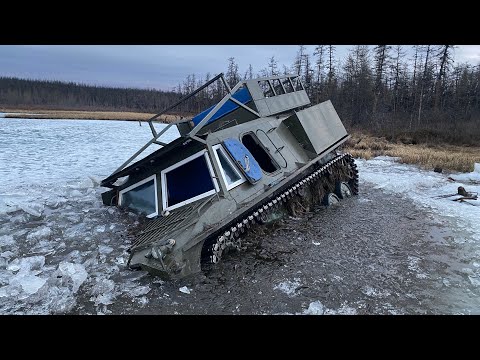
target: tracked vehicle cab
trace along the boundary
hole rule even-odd
[[[265,222],[272,211],[282,206],[286,207],[298,197],[304,197],[307,188],[311,198],[320,197],[320,201],[336,192],[340,198],[342,183],[344,192],[357,193],[357,176],[353,160],[345,154],[339,155],[334,151],[349,137],[330,101],[312,106],[298,75],[287,75],[241,81],[232,90],[221,74],[149,120],[152,139],[100,184],[111,189],[102,194],[103,204],[125,207],[145,215],[148,219],[130,249],[129,267],[141,268],[164,277],[176,278],[200,271],[203,265],[217,262],[227,248],[237,248],[240,235],[256,222]],[[191,118],[167,125],[158,133],[152,122],[216,81],[222,81],[228,92],[221,101]],[[169,143],[162,141],[162,135],[175,125],[180,136]],[[159,149],[142,159],[132,163],[149,146],[159,146]]]

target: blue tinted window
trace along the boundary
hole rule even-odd
[[[165,174],[167,182],[167,193],[168,205],[169,207],[210,191],[215,189],[206,161],[204,156],[200,156],[178,167],[170,171]]]
[[[122,194],[122,205],[146,214],[149,215],[156,212],[156,200],[154,184],[154,180],[153,179],[149,181],[126,192]]]

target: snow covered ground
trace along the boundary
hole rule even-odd
[[[364,181],[375,185],[375,187],[387,193],[391,193],[412,199],[414,203],[430,210],[441,223],[447,222],[458,236],[456,238],[459,243],[465,242],[480,245],[480,200],[470,200],[463,203],[451,200],[461,197],[457,196],[442,198],[437,197],[443,195],[456,194],[459,186],[463,186],[468,192],[480,193],[480,164],[475,164],[474,172],[463,174],[458,173],[444,174],[423,170],[415,166],[402,164],[395,162],[395,158],[381,156],[367,161],[362,159],[356,159],[359,170],[360,182]],[[451,181],[447,178],[450,177],[457,181]]]
[[[69,312],[76,304],[90,302],[94,308],[85,312],[105,314],[118,297],[130,297],[132,303],[142,306],[149,302],[148,295],[152,288],[139,280],[144,274],[140,272],[125,271],[128,243],[125,239],[128,227],[136,220],[136,216],[102,204],[100,195],[105,189],[98,187],[98,181],[107,176],[151,138],[149,127],[130,122],[112,121],[37,120],[0,118],[0,314],[44,314]],[[457,182],[449,182],[446,175],[418,169],[414,166],[398,164],[392,158],[380,157],[367,161],[357,159],[361,182],[368,182],[385,192],[408,198],[434,215],[440,223],[446,223],[456,235],[454,240],[461,246],[471,246],[476,260],[468,275],[473,286],[480,286],[480,229],[478,223],[480,212],[479,200],[464,204],[433,196],[456,193],[458,186],[464,186],[467,190],[480,192],[480,166],[472,174],[449,174]],[[352,314],[356,311],[348,307],[333,310],[325,307],[317,300],[302,311],[306,314],[324,314],[333,313]],[[289,294],[300,284],[296,281],[273,284],[276,292]],[[171,140],[179,135],[173,128],[164,138]]]

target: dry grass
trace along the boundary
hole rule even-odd
[[[11,112],[16,114],[7,114],[5,118],[22,118],[45,119],[78,119],[101,120],[112,120],[135,121],[146,121],[156,114],[132,112],[94,111],[74,111],[52,110],[34,110],[12,109],[2,109],[2,111],[7,113]],[[172,122],[180,120],[180,116],[167,114],[160,117],[161,122]]]
[[[414,164],[418,165],[426,169],[442,168],[444,170],[467,172],[473,171],[475,161],[480,164],[480,147],[474,147],[447,145],[441,145],[429,146],[422,144],[408,144],[388,142],[385,138],[375,137],[359,133],[353,133],[351,139],[345,144],[345,150],[349,152],[355,157],[367,159],[377,156],[383,155],[399,157],[401,163]]]

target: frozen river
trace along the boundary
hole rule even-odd
[[[189,284],[177,283],[175,288],[141,272],[128,271],[125,267],[128,244],[125,237],[129,228],[136,220],[135,215],[122,212],[116,208],[103,206],[100,195],[105,189],[98,187],[98,181],[107,176],[151,138],[149,127],[132,122],[114,121],[97,121],[8,119],[0,117],[0,314],[96,313],[101,314],[120,313],[128,307],[134,311],[156,306],[152,312],[166,313],[154,299],[163,298],[168,304],[175,303],[180,314],[179,300],[166,301],[179,294],[178,287]],[[393,159],[383,157],[367,161],[359,160],[360,184],[374,192],[378,191],[391,198],[401,198],[404,204],[410,203],[422,214],[427,214],[431,222],[448,230],[447,243],[460,253],[467,255],[451,266],[452,278],[445,277],[440,283],[447,289],[455,288],[451,296],[451,303],[462,302],[462,297],[473,299],[460,306],[422,309],[421,303],[417,308],[428,313],[480,313],[477,293],[480,286],[480,207],[474,202],[465,204],[434,198],[435,195],[454,193],[461,184],[469,191],[480,191],[480,173],[462,174],[450,174],[457,182],[448,181],[447,176],[396,163]],[[436,275],[421,272],[421,256],[413,254],[405,256],[405,265],[417,280]],[[313,298],[287,313],[320,313],[321,303]],[[270,290],[275,294],[297,280],[273,285]],[[362,195],[352,199],[366,206],[373,196]],[[163,139],[170,140],[179,135],[173,128]],[[409,313],[408,309],[399,305],[391,313]],[[353,301],[347,313],[359,312]],[[362,219],[366,222],[376,222],[363,214]],[[203,313],[218,313],[214,309]],[[265,311],[274,314],[278,310]]]
[[[93,301],[99,305],[106,303],[114,285],[110,278],[124,263],[126,246],[121,238],[124,234],[128,225],[124,225],[115,208],[103,207],[100,195],[106,189],[98,187],[98,181],[111,173],[151,138],[150,127],[133,122],[113,121],[40,120],[0,118],[0,313],[45,313],[69,311],[75,303],[75,296],[80,286],[88,279],[93,282],[94,292],[99,298]],[[161,139],[172,140],[179,135],[173,127]],[[107,256],[115,256],[112,262],[105,260]],[[121,283],[128,288],[128,280]]]

